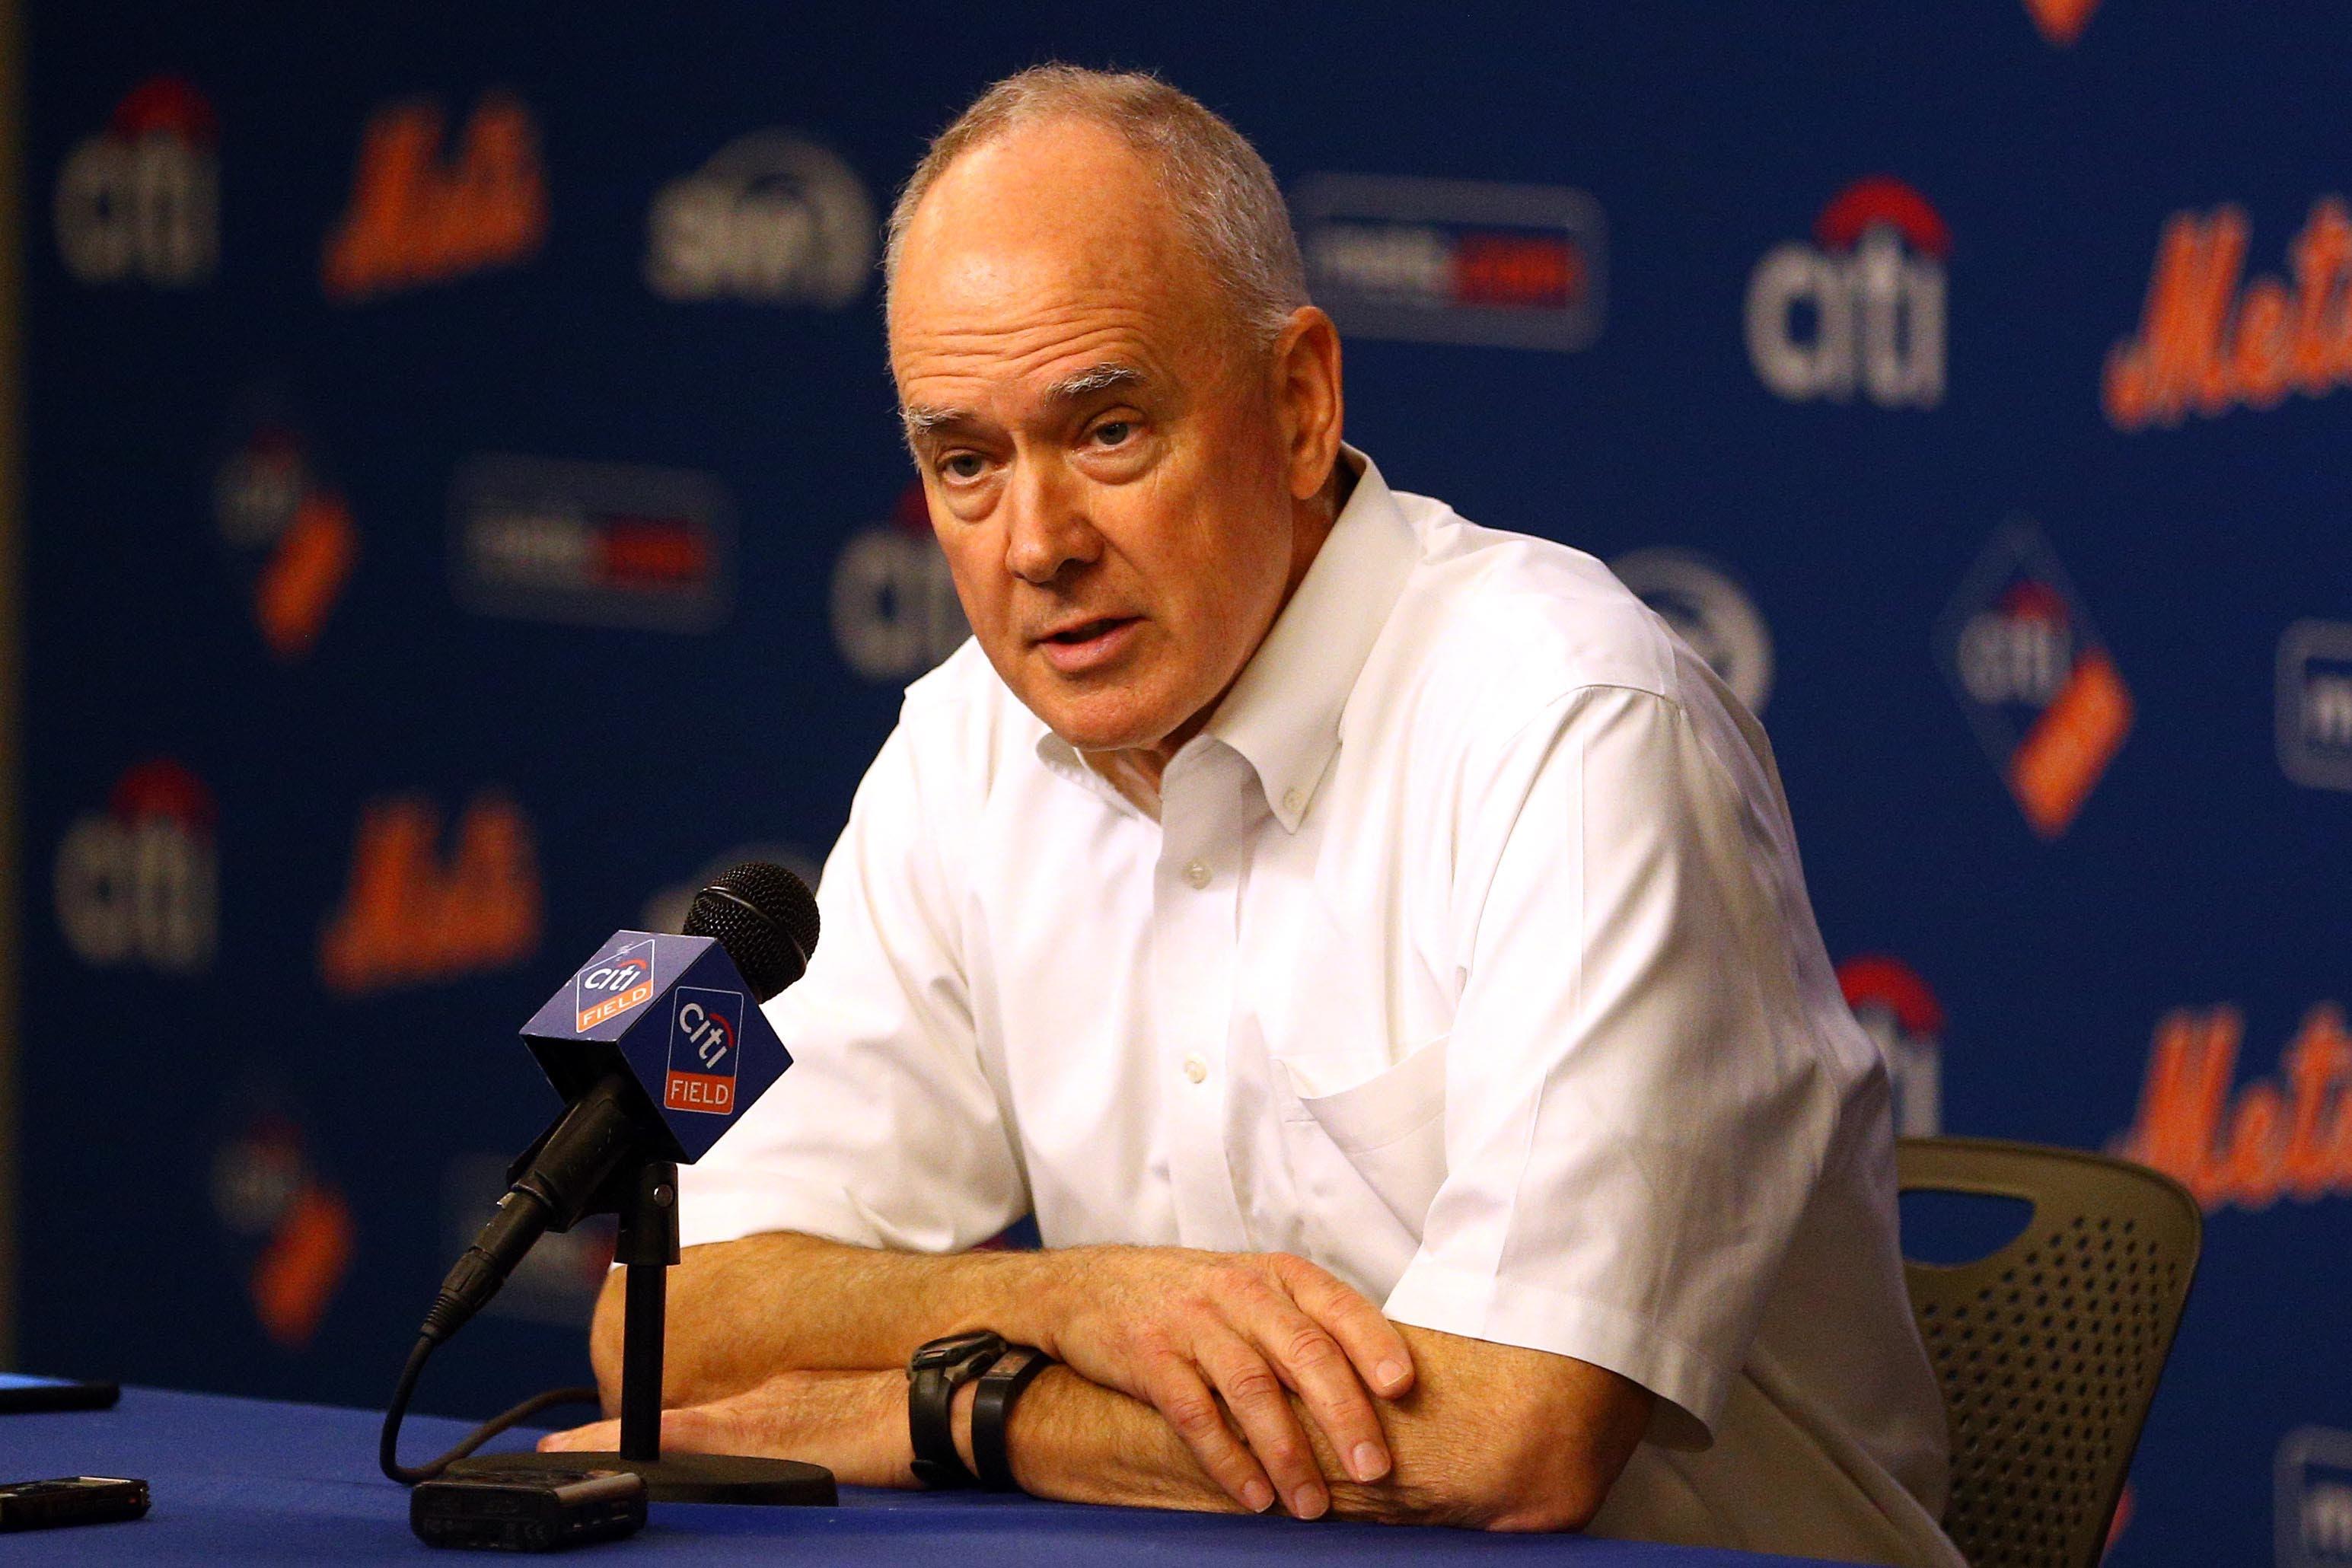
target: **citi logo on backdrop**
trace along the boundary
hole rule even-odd
[[[347,302],[459,278],[486,268],[518,263],[538,253],[546,233],[548,201],[535,123],[524,103],[510,95],[493,91],[483,96],[462,131],[453,157],[444,157],[444,111],[437,102],[425,99],[389,105],[373,114],[362,136],[349,208],[322,247],[321,285],[330,300]]]
[[[271,652],[283,661],[297,660],[313,648],[353,569],[359,548],[359,535],[343,495],[324,482],[300,437],[285,425],[266,421],[253,427],[222,464],[213,486],[215,520],[224,543],[237,561],[253,560],[252,602],[255,624]]]
[[[1948,227],[1935,208],[1914,188],[1889,177],[1857,180],[1831,201],[1816,220],[1812,243],[1788,241],[1767,252],[1751,273],[1745,306],[1746,336],[1752,365],[1765,386],[1784,400],[1845,402],[1858,395],[1879,406],[1928,408],[1941,404],[1946,387],[1947,306],[1946,267],[1952,247]]]
[[[2352,382],[2352,318],[2344,295],[2352,276],[2352,216],[2339,195],[2315,201],[2303,228],[2286,247],[2292,280],[2265,274],[2241,283],[2251,234],[2247,215],[2236,205],[2176,213],[2163,227],[2139,328],[2109,351],[2101,381],[2105,416],[2120,431],[2177,426],[2190,413],[2213,418],[2237,408],[2273,409],[2294,394],[2321,397]]]
[[[2021,518],[2000,530],[1944,613],[1936,637],[1939,658],[1974,731],[2035,833],[2055,839],[2070,826],[2128,734],[2135,716],[2131,695],[2066,574],[2037,528]]]
[[[158,76],[131,89],[114,110],[105,131],[77,144],[61,167],[54,196],[54,222],[59,256],[69,272],[85,284],[141,281],[160,288],[185,288],[208,280],[216,271],[220,247],[216,120],[208,100],[191,84],[176,77]]]
[[[836,558],[831,584],[830,617],[837,650],[854,671],[868,680],[905,682],[929,670],[953,652],[971,634],[944,556],[932,533],[921,483],[912,481],[901,493],[888,519],[853,532]]]
[[[671,300],[732,300],[839,309],[862,296],[872,270],[877,238],[876,210],[866,185],[838,154],[808,138],[778,129],[745,136],[719,150],[699,171],[665,184],[650,207],[645,273],[649,289]]]
[[[1945,1018],[1938,1001],[1914,968],[1896,957],[1864,953],[1838,965],[1836,973],[1847,1005],[1864,1030],[1878,1046],[1889,1067],[1895,1100],[1893,1122],[1898,1136],[1936,1136],[1943,1131],[1940,1037]]]
[[[54,869],[55,914],[68,944],[84,963],[98,968],[145,967],[168,973],[196,973],[211,968],[217,942],[219,910],[216,808],[212,792],[195,774],[173,758],[157,758],[129,768],[113,786],[105,809],[76,818],[58,845]]]

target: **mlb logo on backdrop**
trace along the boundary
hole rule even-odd
[[[647,1002],[654,995],[653,963],[656,943],[649,938],[592,962],[575,976],[577,1030],[583,1033]]]
[[[1937,652],[1975,732],[2037,835],[2053,840],[2066,831],[2122,745],[2134,721],[2131,695],[2074,587],[2037,527],[2021,518],[2000,529],[1956,595],[1937,631]]]
[[[679,987],[676,994],[664,1098],[665,1108],[724,1115],[733,1111],[745,1000],[741,993],[696,987]]]

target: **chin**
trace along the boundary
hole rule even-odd
[[[1164,715],[1154,705],[1139,703],[1120,693],[1104,692],[1075,697],[1066,693],[1024,694],[1025,702],[1057,736],[1081,752],[1123,751],[1155,745],[1178,727],[1182,718]]]

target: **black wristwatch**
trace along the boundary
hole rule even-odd
[[[982,1331],[936,1339],[919,1347],[908,1363],[908,1424],[914,1457],[910,1468],[917,1480],[928,1489],[948,1489],[973,1487],[979,1480],[964,1465],[954,1442],[951,1415],[955,1391],[986,1371],[1006,1351],[1006,1342],[995,1332]]]
[[[1028,1346],[1009,1346],[979,1380],[972,1414],[971,1447],[981,1486],[1000,1492],[1020,1489],[1011,1470],[1006,1431],[1012,1408],[1024,1390],[1054,1362],[1041,1351]]]

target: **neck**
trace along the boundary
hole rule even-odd
[[[1324,486],[1306,500],[1294,501],[1292,559],[1281,599],[1229,683],[1213,699],[1158,742],[1112,751],[1082,752],[1085,762],[1131,802],[1158,820],[1163,771],[1174,755],[1206,726],[1289,603],[1330,534],[1358,480],[1345,458],[1336,460]]]

